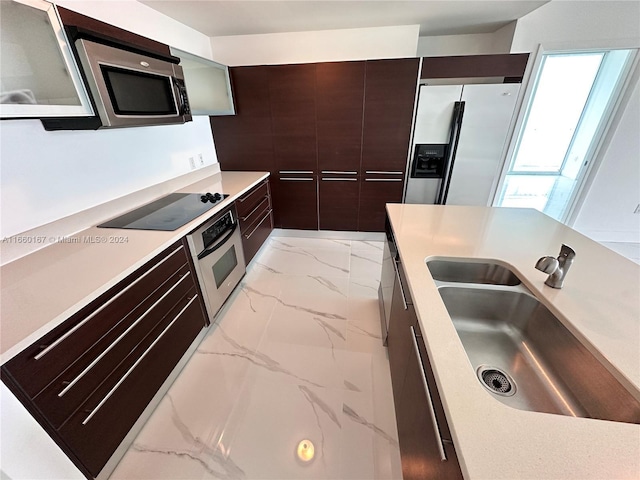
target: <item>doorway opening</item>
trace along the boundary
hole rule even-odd
[[[495,206],[535,208],[564,223],[573,208],[578,193],[613,111],[636,54],[636,49],[621,50],[605,50],[582,52],[543,53],[540,66],[512,157],[501,188],[495,202]]]

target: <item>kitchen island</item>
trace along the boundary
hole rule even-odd
[[[640,386],[640,267],[573,230],[534,210],[475,207],[409,205],[389,204],[387,210],[413,302],[463,475],[470,479],[560,478],[565,479],[640,478],[640,425],[513,409],[499,402],[481,386],[425,262],[429,257],[459,257],[469,259],[492,259],[508,264],[527,288],[553,312],[570,332],[638,399]],[[563,242],[578,252],[561,290],[544,285],[547,276],[534,268],[538,258],[547,255],[556,256]]]

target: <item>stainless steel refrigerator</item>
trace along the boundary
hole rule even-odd
[[[463,205],[490,205],[496,190],[502,164],[503,151],[506,147],[507,137],[514,115],[520,84],[475,84],[471,85],[424,85],[420,87],[412,148],[413,152],[404,203]]]

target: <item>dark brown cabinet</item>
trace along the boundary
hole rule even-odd
[[[119,46],[135,50],[142,51],[148,54],[159,56],[164,58],[172,56],[168,45],[156,41],[125,30],[65,8],[58,6],[57,9],[61,20],[72,42],[79,37],[94,37],[105,43],[110,43],[117,42]]]
[[[279,228],[378,231],[384,231],[385,203],[401,201],[418,77],[419,58],[230,68],[238,114],[234,117],[217,117],[210,119],[222,170],[269,170],[272,174],[274,223]]]
[[[356,231],[358,224],[358,211],[360,188],[360,183],[357,177],[344,174],[330,175],[326,174],[322,174],[318,187],[319,191],[319,229],[324,230],[351,231]]]
[[[387,342],[389,361],[391,373],[393,395],[395,400],[400,398],[405,378],[409,353],[412,347],[412,343],[410,337],[407,333],[412,325],[415,314],[412,303],[406,293],[406,280],[400,277],[397,266],[393,265],[396,272],[393,289],[389,328]],[[402,414],[399,410],[400,402],[396,400],[395,404],[396,410],[396,418]]]
[[[318,179],[317,175],[289,173],[280,173],[273,181],[273,200],[275,225],[282,228],[318,230]]]
[[[463,478],[431,366],[415,311],[407,289],[408,285],[401,263],[398,262],[392,300],[388,338],[388,349],[398,432],[404,480],[420,480],[441,479],[454,480]]]
[[[236,110],[236,115],[228,116],[210,116],[210,124],[215,137],[216,151],[224,170],[257,171],[274,171],[273,140],[271,120],[271,112],[269,86],[269,67],[259,66],[257,67],[235,67],[230,69],[230,73]]]
[[[362,139],[363,107],[366,61],[323,63],[316,66],[318,167],[320,171],[320,178],[318,186],[319,228],[323,230],[339,230],[356,231],[358,227],[358,212],[360,188],[360,170]]]
[[[363,104],[365,89],[365,61],[352,62],[323,63],[316,65],[317,113],[317,142],[319,170],[323,173],[327,171],[350,172],[358,172],[360,167],[362,144]]]
[[[317,173],[316,124],[316,102],[315,79],[316,66],[312,64],[303,64],[299,65],[286,65],[271,67],[269,74],[269,83],[271,118],[273,137],[275,168],[283,175],[292,171],[304,171],[313,174]]]
[[[384,231],[385,219],[386,214],[385,207],[386,203],[401,203],[403,191],[403,174],[396,175],[387,173],[381,174],[374,173],[365,175],[361,184],[359,203],[359,212],[358,231],[373,231],[377,232]]]
[[[236,202],[236,206],[239,219],[239,223],[242,239],[245,262],[248,264],[258,251],[273,229],[274,225],[269,180],[266,179],[258,185],[240,197]]]
[[[2,366],[2,380],[85,475],[89,478],[96,478],[207,322],[200,292],[190,266],[186,245],[181,241],[169,248]]]
[[[504,83],[520,83],[524,75],[529,55],[528,53],[514,54],[468,55],[456,56],[424,57],[422,62],[421,79],[429,79],[483,77],[504,78]]]
[[[369,171],[400,172],[404,173],[407,161],[418,78],[419,59],[414,58],[396,59],[367,61],[366,70],[362,156],[361,172],[365,175]]]
[[[384,231],[385,211],[385,203],[402,202],[405,172],[409,151],[409,147],[418,78],[419,58],[367,61],[364,104],[364,119],[362,141],[361,181],[358,230],[363,231]]]

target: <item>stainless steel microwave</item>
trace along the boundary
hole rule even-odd
[[[182,68],[177,64],[167,61],[84,39],[78,39],[76,43],[77,52],[103,128],[142,126],[165,124],[180,124],[192,120]]]

